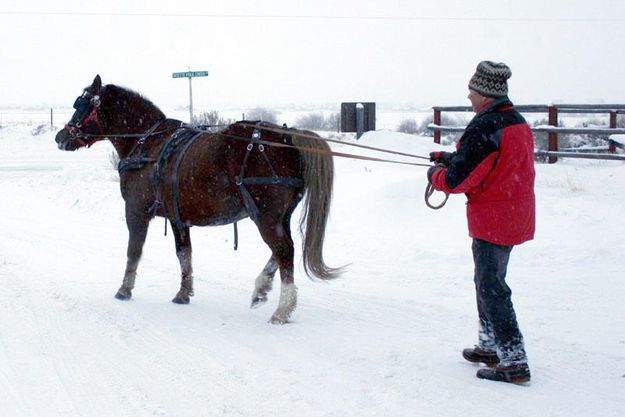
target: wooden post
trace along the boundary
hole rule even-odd
[[[439,109],[435,108],[434,107],[433,123],[438,126],[440,126],[441,122],[441,112]],[[434,133],[434,143],[440,144],[441,140],[441,131],[435,128]]]
[[[557,127],[558,123],[558,114],[556,106],[552,105],[548,107],[548,123],[550,126]],[[558,152],[558,134],[554,132],[548,134],[548,151]],[[551,164],[557,162],[557,157],[550,156],[548,162]]]
[[[53,108],[50,108],[50,126],[52,130],[54,128],[53,119]]]
[[[616,128],[617,126],[617,115],[616,111],[612,111],[610,112],[609,121],[609,127],[612,128]],[[609,141],[609,145],[608,152],[611,153],[615,153],[616,151],[616,145],[614,141]]]

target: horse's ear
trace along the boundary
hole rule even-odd
[[[99,77],[99,73],[94,79],[92,86],[93,93],[97,95],[98,93],[99,95],[100,91],[102,84],[100,76]]]

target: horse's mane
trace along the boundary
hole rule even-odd
[[[134,90],[116,85],[112,84],[107,84],[102,88],[106,90],[107,94],[111,94],[120,98],[123,98],[128,101],[128,106],[132,109],[154,112],[160,119],[165,119],[165,114],[153,102]]]

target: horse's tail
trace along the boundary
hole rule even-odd
[[[323,259],[323,245],[332,196],[334,169],[333,161],[328,144],[321,139],[315,139],[312,132],[305,132],[306,136],[293,135],[293,144],[298,147],[317,149],[321,152],[314,152],[303,150],[299,151],[302,164],[302,172],[306,194],[299,225],[302,236],[303,265],[307,275],[312,278],[313,276],[323,280],[336,278],[343,272],[343,268],[333,268],[326,265]]]

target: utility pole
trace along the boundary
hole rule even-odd
[[[172,73],[172,78],[189,78],[189,106],[190,118],[189,122],[193,124],[193,114],[192,91],[192,77],[203,77],[208,76],[208,71],[190,71],[185,72],[178,72]]]

